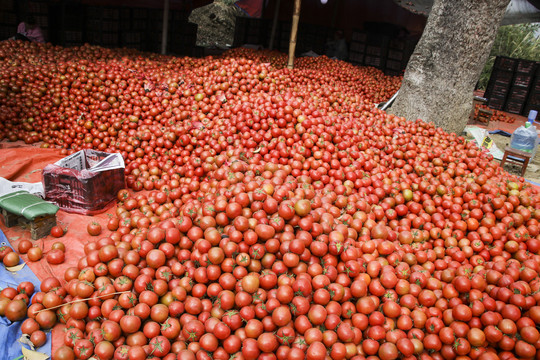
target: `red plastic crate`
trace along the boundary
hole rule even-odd
[[[43,171],[43,182],[46,199],[55,203],[64,211],[89,215],[104,211],[113,203],[119,190],[125,187],[124,166],[123,160],[119,154],[112,154],[91,150],[83,150],[53,164],[47,165]],[[122,166],[100,170],[110,158],[120,162]]]

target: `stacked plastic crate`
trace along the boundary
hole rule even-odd
[[[312,51],[318,54],[324,54],[326,41],[328,38],[329,34],[331,34],[329,28],[322,26],[311,24],[301,24],[298,30],[297,53],[304,53],[310,51]]]
[[[530,110],[537,110],[540,106],[540,62],[498,56],[495,61],[490,79],[487,86],[484,97],[488,99],[488,106],[492,108],[526,116]]]
[[[364,64],[364,60],[366,48],[367,34],[359,30],[353,30],[349,47],[349,60],[352,64],[360,66]]]
[[[96,6],[87,6],[85,13],[85,42],[95,45],[102,45],[102,23],[101,21],[103,8]]]
[[[104,47],[108,47],[112,48],[119,47],[120,43],[119,34],[120,29],[119,26],[120,11],[119,8],[103,8],[102,15],[102,44]]]
[[[195,55],[197,32],[197,25],[188,22],[189,13],[187,11],[179,10],[173,10],[171,13],[171,22],[169,22],[168,51],[176,55],[193,56]]]
[[[145,45],[143,50],[153,52],[159,53],[161,50],[162,33],[163,25],[163,9],[148,9],[147,28],[144,38],[145,38]],[[170,24],[170,18],[169,21]]]
[[[120,29],[119,34],[120,37],[119,42],[121,47],[137,49],[141,49],[141,33],[137,31],[132,30],[133,25],[132,16],[132,9],[127,7],[119,8],[119,25]]]
[[[510,87],[507,100],[505,106],[505,111],[517,114],[523,114],[530,89],[534,79],[537,67],[536,61],[518,60],[511,87]]]
[[[278,25],[277,33],[276,34],[274,48],[280,51],[287,53],[289,52],[290,39],[291,33],[291,29],[292,25],[291,21],[281,21]]]
[[[29,1],[26,11],[27,16],[31,16],[35,17],[38,26],[42,29],[45,40],[47,41],[50,39],[49,34],[49,2],[45,1]],[[18,10],[23,10],[22,8]]]
[[[404,40],[396,39],[392,39],[389,44],[388,57],[387,57],[385,73],[389,75],[399,75],[404,68],[403,64],[406,58],[405,50],[406,44]]]
[[[247,18],[248,17],[237,16],[235,22],[235,29],[233,45],[235,47],[241,46],[245,44],[251,44],[260,45],[264,47],[268,45],[269,34],[271,25],[267,19]],[[279,44],[279,38],[275,37],[277,38]]]
[[[523,113],[523,115],[527,116],[531,110],[535,110],[540,113],[540,66],[536,66],[535,77],[532,83],[526,104]],[[537,117],[537,120],[540,121],[540,117]]]
[[[365,57],[364,62],[365,66],[371,66],[383,70],[385,69],[389,49],[390,37],[386,35],[380,34],[369,34],[367,40]]]
[[[9,38],[15,35],[17,28],[17,13],[16,4],[15,0],[0,0],[0,9],[3,9],[0,12],[0,39],[4,40]]]
[[[488,106],[493,109],[498,110],[503,110],[505,106],[508,93],[512,83],[513,74],[517,64],[517,60],[515,59],[504,57],[497,57],[495,61],[490,79],[484,95],[488,99]]]

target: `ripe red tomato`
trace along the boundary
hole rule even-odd
[[[53,264],[55,265],[63,263],[65,259],[65,252],[59,249],[53,249],[47,253],[46,259],[49,264]]]
[[[94,221],[91,221],[87,226],[87,230],[88,234],[92,236],[96,236],[100,235],[102,230],[101,226],[98,222]]]
[[[55,237],[56,238],[62,237],[64,234],[65,233],[63,228],[61,226],[57,225],[51,228],[51,233],[50,231],[51,236]]]

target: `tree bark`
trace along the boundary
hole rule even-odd
[[[473,92],[489,53],[507,6],[510,0],[435,0],[424,31],[406,68],[400,92],[392,106],[390,112],[411,120],[421,119],[427,122],[431,122],[449,132],[454,132],[459,135],[463,131],[472,109]]]

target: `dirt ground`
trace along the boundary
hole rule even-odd
[[[536,183],[540,183],[540,152],[537,151],[535,157],[531,159],[526,170],[524,178],[532,181]],[[493,140],[499,149],[504,150],[510,143],[510,137],[506,137],[501,135],[491,134],[490,136]],[[521,165],[512,164],[507,161],[504,165],[504,170],[505,170],[512,174],[521,175]]]

